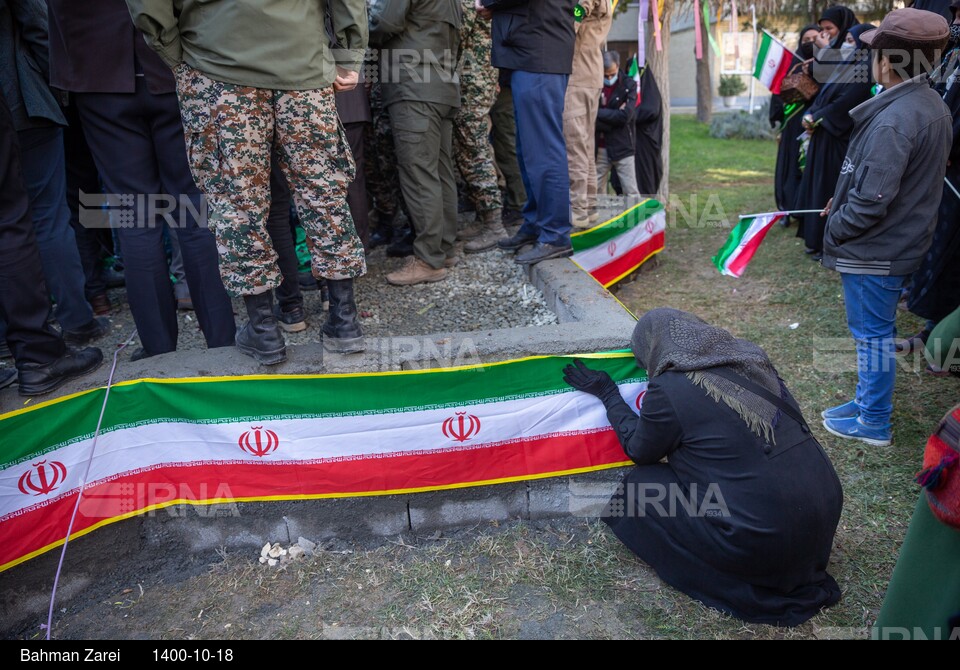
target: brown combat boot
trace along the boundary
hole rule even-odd
[[[464,246],[465,253],[479,253],[491,250],[497,246],[497,242],[507,235],[506,231],[503,225],[501,215],[501,210],[496,209],[485,211],[478,213],[478,218],[483,228],[481,234],[468,242]]]
[[[442,281],[447,277],[447,270],[444,266],[436,270],[416,256],[412,256],[407,259],[406,264],[399,269],[386,275],[386,280],[390,285],[403,286]]]

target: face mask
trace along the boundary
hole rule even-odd
[[[856,48],[856,45],[848,42],[844,42],[838,47],[842,50],[852,50]]]
[[[798,52],[802,60],[808,60],[813,57],[814,51],[814,43],[809,42],[800,45]]]
[[[616,84],[618,77],[619,76],[615,75],[611,77],[605,77],[603,81],[605,86],[612,86]]]
[[[954,48],[960,45],[960,24],[951,24],[947,47],[950,48]]]

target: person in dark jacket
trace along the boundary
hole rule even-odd
[[[841,274],[849,328],[857,346],[858,382],[854,400],[822,412],[825,429],[840,437],[859,440],[873,446],[888,446],[892,440],[891,422],[896,366],[893,359],[897,307],[906,278],[919,267],[932,239],[952,137],[952,118],[949,110],[926,77],[932,63],[937,62],[949,35],[947,20],[931,12],[908,8],[891,11],[877,29],[864,33],[860,38],[873,49],[872,73],[885,90],[850,113],[855,126],[833,198],[826,204],[823,264]]]
[[[620,73],[620,58],[617,52],[609,51],[604,53],[604,80],[596,124],[597,168],[597,193],[605,194],[611,171],[615,171],[624,195],[635,201],[639,197],[634,160],[636,130],[634,124],[637,96],[636,81]]]
[[[796,198],[802,175],[799,163],[799,157],[801,144],[800,137],[803,133],[802,118],[811,105],[813,101],[804,101],[788,104],[784,104],[779,95],[771,95],[770,122],[772,126],[779,125],[779,140],[774,182],[776,207],[784,212],[795,208]],[[810,24],[800,30],[797,54],[804,62],[813,57],[814,43],[820,29],[816,24]],[[788,224],[789,218],[783,223]]]
[[[663,110],[661,94],[652,70],[646,63],[640,73],[640,89],[638,93],[638,103],[635,113],[635,173],[638,189],[641,194],[653,197],[658,193],[663,173],[662,145],[663,133]]]
[[[829,459],[803,420],[798,406],[763,349],[677,309],[659,308],[646,313],[639,321],[632,336],[632,352],[650,380],[638,415],[623,399],[609,375],[589,369],[578,361],[565,369],[565,380],[576,389],[598,396],[627,456],[635,462],[601,516],[620,540],[655,570],[662,580],[703,603],[749,622],[789,626],[800,624],[840,599],[840,588],[826,570],[842,506],[842,486]]]
[[[163,243],[163,235],[166,225],[176,226],[193,307],[209,348],[233,345],[235,328],[232,305],[219,277],[216,242],[211,231],[189,214],[189,209],[204,211],[201,196],[190,174],[172,73],[150,48],[136,29],[124,0],[49,0],[51,37],[51,85],[70,94],[83,125],[83,131],[107,193],[117,194],[123,204],[129,199],[134,206],[125,209],[133,220],[115,230],[124,255],[127,296],[142,347],[133,353],[135,359],[176,351],[178,335],[177,306]],[[173,211],[166,215],[148,204],[155,195],[174,200]],[[94,203],[86,209],[95,211],[100,203]]]
[[[830,14],[830,10],[843,9],[844,22],[840,25],[840,31],[827,48],[819,52],[810,73],[823,84],[817,96],[802,118],[802,127],[811,134],[806,151],[805,163],[797,196],[796,207],[800,209],[820,209],[833,193],[843,162],[853,125],[849,115],[850,110],[869,98],[873,84],[869,79],[869,67],[863,60],[859,34],[873,26],[857,24],[850,10],[843,8],[830,8],[823,16]],[[816,213],[801,215],[797,236],[804,239],[807,253],[818,261],[822,254],[824,220]],[[848,32],[857,40],[855,49],[841,47],[845,43]]]
[[[517,154],[527,198],[523,211],[524,221],[517,233],[498,242],[499,249],[516,251],[533,244],[531,249],[518,253],[514,260],[520,264],[532,264],[548,259],[572,255],[570,235],[572,226],[570,203],[568,162],[563,129],[563,113],[566,89],[572,69],[575,40],[574,0],[478,0],[479,10],[492,16],[492,64],[501,69],[501,77],[508,77],[515,109]]]
[[[29,195],[31,212],[43,270],[56,305],[55,315],[69,345],[81,346],[108,333],[109,320],[95,316],[84,292],[85,278],[66,200],[66,179],[62,126],[66,125],[66,120],[49,85],[47,8],[43,0],[14,0],[0,4],[0,92],[12,114],[20,148],[24,184]],[[0,317],[0,340],[3,339],[3,319]]]

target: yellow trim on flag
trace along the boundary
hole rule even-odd
[[[322,499],[368,497],[388,495],[408,494],[484,486],[588,473],[632,465],[633,461],[628,460],[608,464],[530,475],[500,478],[473,482],[380,491],[298,495],[260,496],[198,500],[178,499],[152,505],[130,512],[103,520],[84,529],[71,534],[69,540],[74,540],[107,525],[176,505],[206,506],[218,504]],[[0,573],[65,544],[66,540],[61,539],[0,566]]]

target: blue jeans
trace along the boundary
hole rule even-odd
[[[906,276],[884,276],[841,273],[849,329],[855,341],[857,354],[858,381],[855,400],[859,408],[862,422],[866,424],[889,427],[893,406],[893,397],[896,368],[894,345],[896,334],[895,322],[897,307]]]
[[[524,221],[519,232],[524,235],[536,236],[541,243],[565,246],[570,245],[571,220],[568,163],[562,120],[568,76],[559,74],[534,73],[516,70],[511,75],[511,86],[517,132],[516,137],[517,155],[523,183],[527,193],[527,200],[523,209]]]

